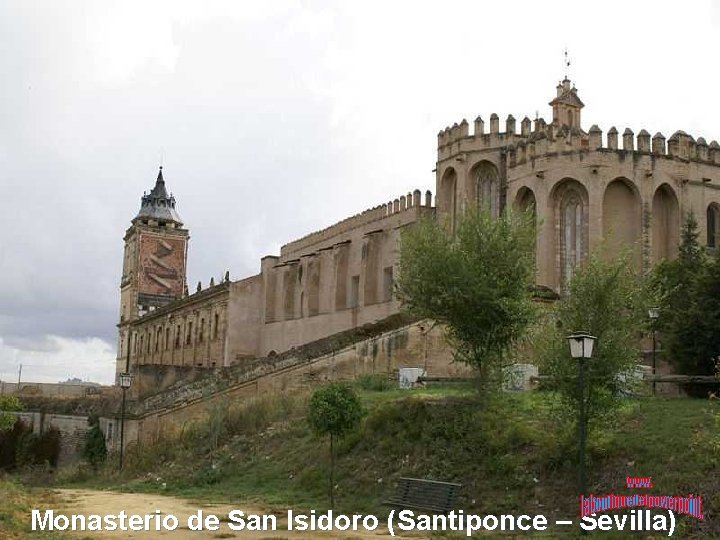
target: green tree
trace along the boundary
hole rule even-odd
[[[89,430],[86,433],[85,443],[83,449],[83,458],[96,470],[105,460],[107,455],[107,451],[104,434],[102,432],[99,425],[99,420],[97,416],[91,415],[88,419]]]
[[[720,355],[720,256],[715,256],[707,261],[686,287],[684,303],[677,301],[675,305],[676,312],[667,310],[668,321],[662,328],[669,357],[676,369],[682,373],[694,375],[714,375]],[[697,395],[704,395],[707,388],[688,387],[691,393]]]
[[[4,395],[0,395],[0,432],[7,431],[12,429],[17,419],[15,415],[6,413],[21,411],[22,409],[22,405],[18,398],[14,396]]]
[[[365,413],[356,392],[348,384],[334,383],[320,388],[314,392],[310,400],[308,414],[308,421],[313,431],[320,436],[330,436],[330,456],[329,489],[330,505],[334,510],[335,440],[344,436],[356,429]]]
[[[638,359],[637,342],[645,320],[644,309],[646,305],[644,291],[641,280],[631,269],[629,256],[623,256],[609,262],[594,254],[584,267],[577,271],[570,282],[566,293],[556,305],[549,324],[543,327],[538,346],[539,363],[543,374],[551,376],[548,386],[558,392],[565,406],[563,410],[575,420],[582,398],[579,387],[579,361],[571,358],[566,337],[574,332],[586,331],[597,338],[592,358],[586,361],[585,394],[587,424],[611,417],[607,414],[620,405],[619,397],[626,392],[628,378],[634,370]]]
[[[707,257],[698,240],[699,236],[697,221],[692,213],[688,213],[682,227],[678,258],[673,260],[665,260],[656,265],[650,277],[650,284],[661,304],[664,313],[660,323],[662,328],[668,328],[674,314],[684,311],[691,304],[688,296],[693,289],[696,279],[703,269],[707,262]]]
[[[720,299],[717,294],[720,289],[720,264],[717,257],[709,257],[699,242],[698,224],[691,212],[684,221],[678,259],[665,261],[658,265],[652,276],[652,284],[660,301],[661,311],[658,323],[662,344],[668,360],[678,372],[691,375],[711,375],[715,373],[716,361],[720,351]],[[691,394],[704,396],[708,388],[689,385],[685,387]]]
[[[520,213],[507,212],[495,219],[488,211],[472,208],[465,212],[455,235],[450,234],[434,221],[423,221],[402,233],[399,262],[400,271],[396,286],[396,294],[405,309],[416,316],[433,319],[445,325],[449,340],[455,349],[457,358],[475,368],[483,381],[492,373],[497,373],[512,346],[521,336],[534,318],[532,295],[535,274],[534,259],[535,240],[534,217],[531,211]]]

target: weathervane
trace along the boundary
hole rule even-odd
[[[564,57],[565,75],[565,79],[568,79],[568,69],[571,64],[570,59],[569,61],[567,46],[564,51]]]

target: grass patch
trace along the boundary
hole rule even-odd
[[[7,540],[17,540],[38,538],[52,540],[61,538],[62,533],[56,532],[31,532],[31,510],[35,508],[39,509],[56,508],[60,501],[47,490],[35,489],[25,487],[14,481],[0,479],[0,494],[2,494],[2,501],[0,505],[0,538]]]
[[[371,374],[361,375],[357,380],[357,385],[361,390],[381,392],[389,390],[395,387],[394,381],[390,380],[387,374],[381,373]]]
[[[543,513],[550,519],[567,519],[577,515],[577,457],[575,427],[560,420],[555,395],[544,392],[498,395],[480,402],[469,386],[455,385],[410,390],[361,388],[359,394],[368,413],[360,430],[339,442],[336,481],[337,511],[388,515],[381,502],[392,493],[400,475],[463,483],[458,506],[472,513]],[[121,477],[109,468],[84,485],[134,491],[159,492],[207,501],[254,502],[282,512],[290,506],[299,510],[327,509],[329,452],[327,440],[313,436],[304,417],[308,396],[302,393],[255,400],[244,406],[219,407],[206,421],[128,456],[128,467]],[[649,492],[658,495],[698,494],[704,496],[705,523],[682,521],[682,536],[720,536],[720,485],[715,474],[720,464],[717,428],[714,419],[720,409],[714,402],[686,399],[645,398],[627,401],[615,418],[603,430],[592,430],[588,445],[589,483],[593,493],[626,493],[625,476],[652,476],[656,487]]]

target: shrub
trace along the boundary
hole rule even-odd
[[[104,435],[100,429],[99,424],[99,420],[96,415],[91,415],[88,419],[89,428],[86,434],[85,442],[82,454],[83,458],[95,469],[105,462],[107,455],[107,450]]]

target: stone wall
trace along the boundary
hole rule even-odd
[[[146,444],[162,436],[180,429],[186,424],[207,416],[213,407],[222,406],[248,398],[302,388],[333,380],[352,380],[364,374],[382,373],[397,379],[397,370],[402,367],[417,367],[425,369],[429,376],[466,376],[471,373],[466,366],[454,363],[444,338],[444,330],[425,321],[419,321],[314,357],[305,357],[300,350],[298,354],[290,353],[225,370],[220,374],[177,387],[139,402],[133,405],[126,435],[126,444]]]
[[[52,383],[20,382],[18,393],[18,383],[0,381],[0,395],[7,394],[14,394],[23,397],[37,396],[38,397],[65,398],[69,399],[103,395],[111,395],[116,391],[113,387],[97,385],[98,384],[72,384]]]
[[[33,412],[14,413],[32,429],[35,434],[40,434],[54,428],[60,432],[60,452],[58,460],[58,466],[64,466],[71,465],[79,461],[82,449],[88,429],[87,416],[79,415],[66,415],[54,413]]]
[[[422,217],[435,215],[430,192],[423,199],[418,190],[281,247],[281,255],[262,258],[260,274],[235,282],[226,281],[156,309],[130,324],[129,354],[119,361],[117,371],[129,370],[138,376],[141,384],[135,389],[144,392],[162,389],[183,373],[193,376],[189,367],[209,369],[247,363],[258,357],[277,354],[332,335],[384,319],[399,312],[399,304],[392,298],[393,283],[397,273],[397,254],[401,231]],[[150,365],[176,366],[180,368],[153,381],[149,375],[158,375],[141,368]]]

